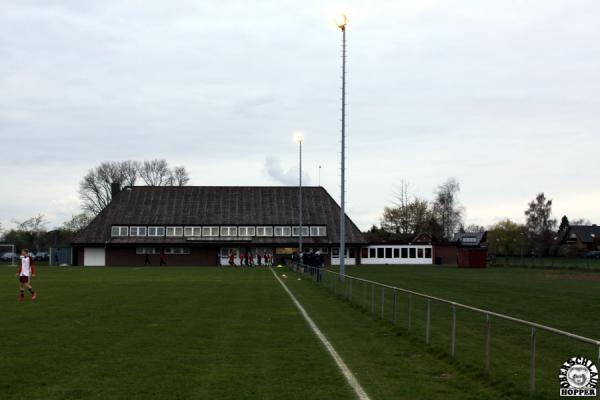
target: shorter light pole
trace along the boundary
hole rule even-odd
[[[298,254],[300,255],[302,252],[302,223],[303,215],[302,192],[302,148],[303,136],[301,132],[297,132],[294,136],[299,145],[299,185],[298,189],[299,189],[298,193],[299,201],[299,229],[298,233],[299,237],[298,244]]]
[[[318,168],[318,185],[320,188],[321,184],[321,179],[320,181],[321,175],[321,165],[319,165]]]

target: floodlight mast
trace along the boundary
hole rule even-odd
[[[342,14],[336,22],[342,33],[342,106],[341,111],[342,115],[341,122],[341,174],[340,229],[340,246],[339,250],[340,268],[340,278],[342,281],[345,277],[345,246],[346,232],[345,203],[345,113],[346,61],[346,32],[347,18],[345,14]]]
[[[303,253],[302,233],[302,224],[303,214],[302,191],[302,142],[303,140],[302,135],[298,135],[299,151],[299,256]]]

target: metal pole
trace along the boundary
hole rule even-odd
[[[486,328],[485,351],[485,373],[489,375],[490,371],[491,357],[491,323],[489,314],[486,314]]]
[[[382,286],[381,291],[381,319],[384,320],[385,299],[385,288],[386,287]]]
[[[535,393],[536,367],[536,331],[535,327],[531,327],[531,351],[530,374],[530,383],[529,388],[532,395]]]
[[[598,346],[598,361],[597,365],[600,365],[600,346]]]
[[[412,315],[412,294],[409,293],[408,296],[408,305],[407,330],[409,332],[411,331]]]
[[[342,100],[341,139],[341,193],[340,224],[340,276],[343,281],[345,275],[345,196],[345,113],[346,69],[346,27],[344,25],[340,27],[342,31]]]
[[[349,279],[349,300],[351,303],[352,299],[352,279]]]
[[[397,291],[395,288],[393,294],[394,294],[393,309],[393,320],[395,326],[397,323]]]
[[[427,299],[427,307],[426,326],[426,344],[429,345],[430,341],[430,329],[431,309],[431,300],[429,299]]]
[[[319,165],[318,168],[318,185],[320,188],[321,184],[321,165]]]
[[[451,347],[451,355],[453,359],[455,356],[456,333],[456,308],[455,304],[452,304],[452,326]]]
[[[371,287],[371,313],[374,314],[374,309],[375,293],[374,284],[372,284]]]
[[[299,141],[299,255],[301,255],[303,250],[302,245],[302,223],[303,215],[302,192],[302,138]]]
[[[333,281],[333,288],[334,294],[337,294],[337,279],[334,278]]]

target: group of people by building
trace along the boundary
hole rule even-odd
[[[325,264],[325,259],[323,255],[320,251],[313,251],[308,252],[296,253],[292,256],[292,262],[296,264],[300,264],[305,267],[309,267],[309,272],[311,276],[316,275],[316,280],[321,282],[322,275],[321,271]]]
[[[236,265],[249,267],[258,266],[273,266],[273,254],[266,252],[262,254],[259,252],[256,253],[256,260],[251,252],[240,252],[239,257],[239,264],[235,264],[236,255],[234,251],[230,251],[228,257],[228,264],[231,266],[236,266]]]
[[[325,259],[323,255],[320,251],[314,251],[306,252],[306,251],[299,254],[295,252],[292,257],[292,261],[296,263],[300,263],[306,266],[322,268],[325,263]]]

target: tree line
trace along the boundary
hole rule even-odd
[[[379,227],[374,225],[365,234],[369,241],[393,240],[412,240],[417,234],[427,233],[440,240],[451,240],[453,235],[463,224],[465,208],[458,202],[457,196],[460,190],[460,183],[454,178],[449,178],[434,189],[434,199],[430,201],[411,194],[409,185],[406,181],[402,180],[394,192],[394,200],[392,205],[384,208]]]
[[[563,215],[557,229],[557,220],[552,217],[552,200],[547,198],[543,192],[538,194],[535,199],[530,202],[524,212],[526,219],[524,224],[520,224],[507,218],[489,227],[488,234],[488,250],[490,254],[500,256],[577,256],[582,251],[572,246],[561,246],[559,238],[570,226],[579,225],[591,225],[591,221],[584,219],[574,219],[570,222],[567,216]]]
[[[188,171],[182,166],[170,167],[167,161],[162,158],[153,160],[139,161],[128,160],[124,161],[111,161],[103,162],[88,171],[79,183],[79,194],[82,212],[73,216],[61,226],[51,230],[47,230],[48,222],[41,213],[23,221],[13,220],[15,227],[4,232],[0,224],[0,243],[14,244],[18,249],[27,248],[35,252],[49,249],[49,247],[69,245],[76,234],[88,225],[91,220],[107,206],[115,195],[126,187],[135,185],[139,182],[148,186],[183,186],[188,184],[190,180]],[[7,248],[0,251],[8,251]]]
[[[84,213],[88,213],[92,216],[99,214],[111,201],[113,196],[126,187],[135,185],[140,179],[146,186],[184,186],[188,184],[190,179],[187,170],[182,166],[170,167],[165,159],[155,159],[141,162],[130,160],[123,161],[103,162],[95,168],[89,170],[79,184],[79,193]]]
[[[570,225],[590,225],[590,221],[583,219],[576,219],[570,222],[567,216],[563,216],[557,230],[557,221],[552,215],[552,200],[547,198],[543,192],[536,195],[535,199],[528,203],[524,211],[525,223],[520,224],[507,218],[486,228],[478,225],[464,226],[463,221],[465,210],[457,198],[460,188],[459,182],[452,177],[434,189],[434,198],[430,201],[410,194],[408,182],[402,180],[394,192],[393,204],[384,208],[379,227],[374,225],[365,234],[369,241],[383,241],[394,240],[409,241],[423,233],[430,234],[435,241],[448,241],[453,239],[455,232],[487,232],[488,250],[490,254],[502,256],[546,256],[551,255],[574,256],[577,250],[572,247],[561,247],[558,238]]]

